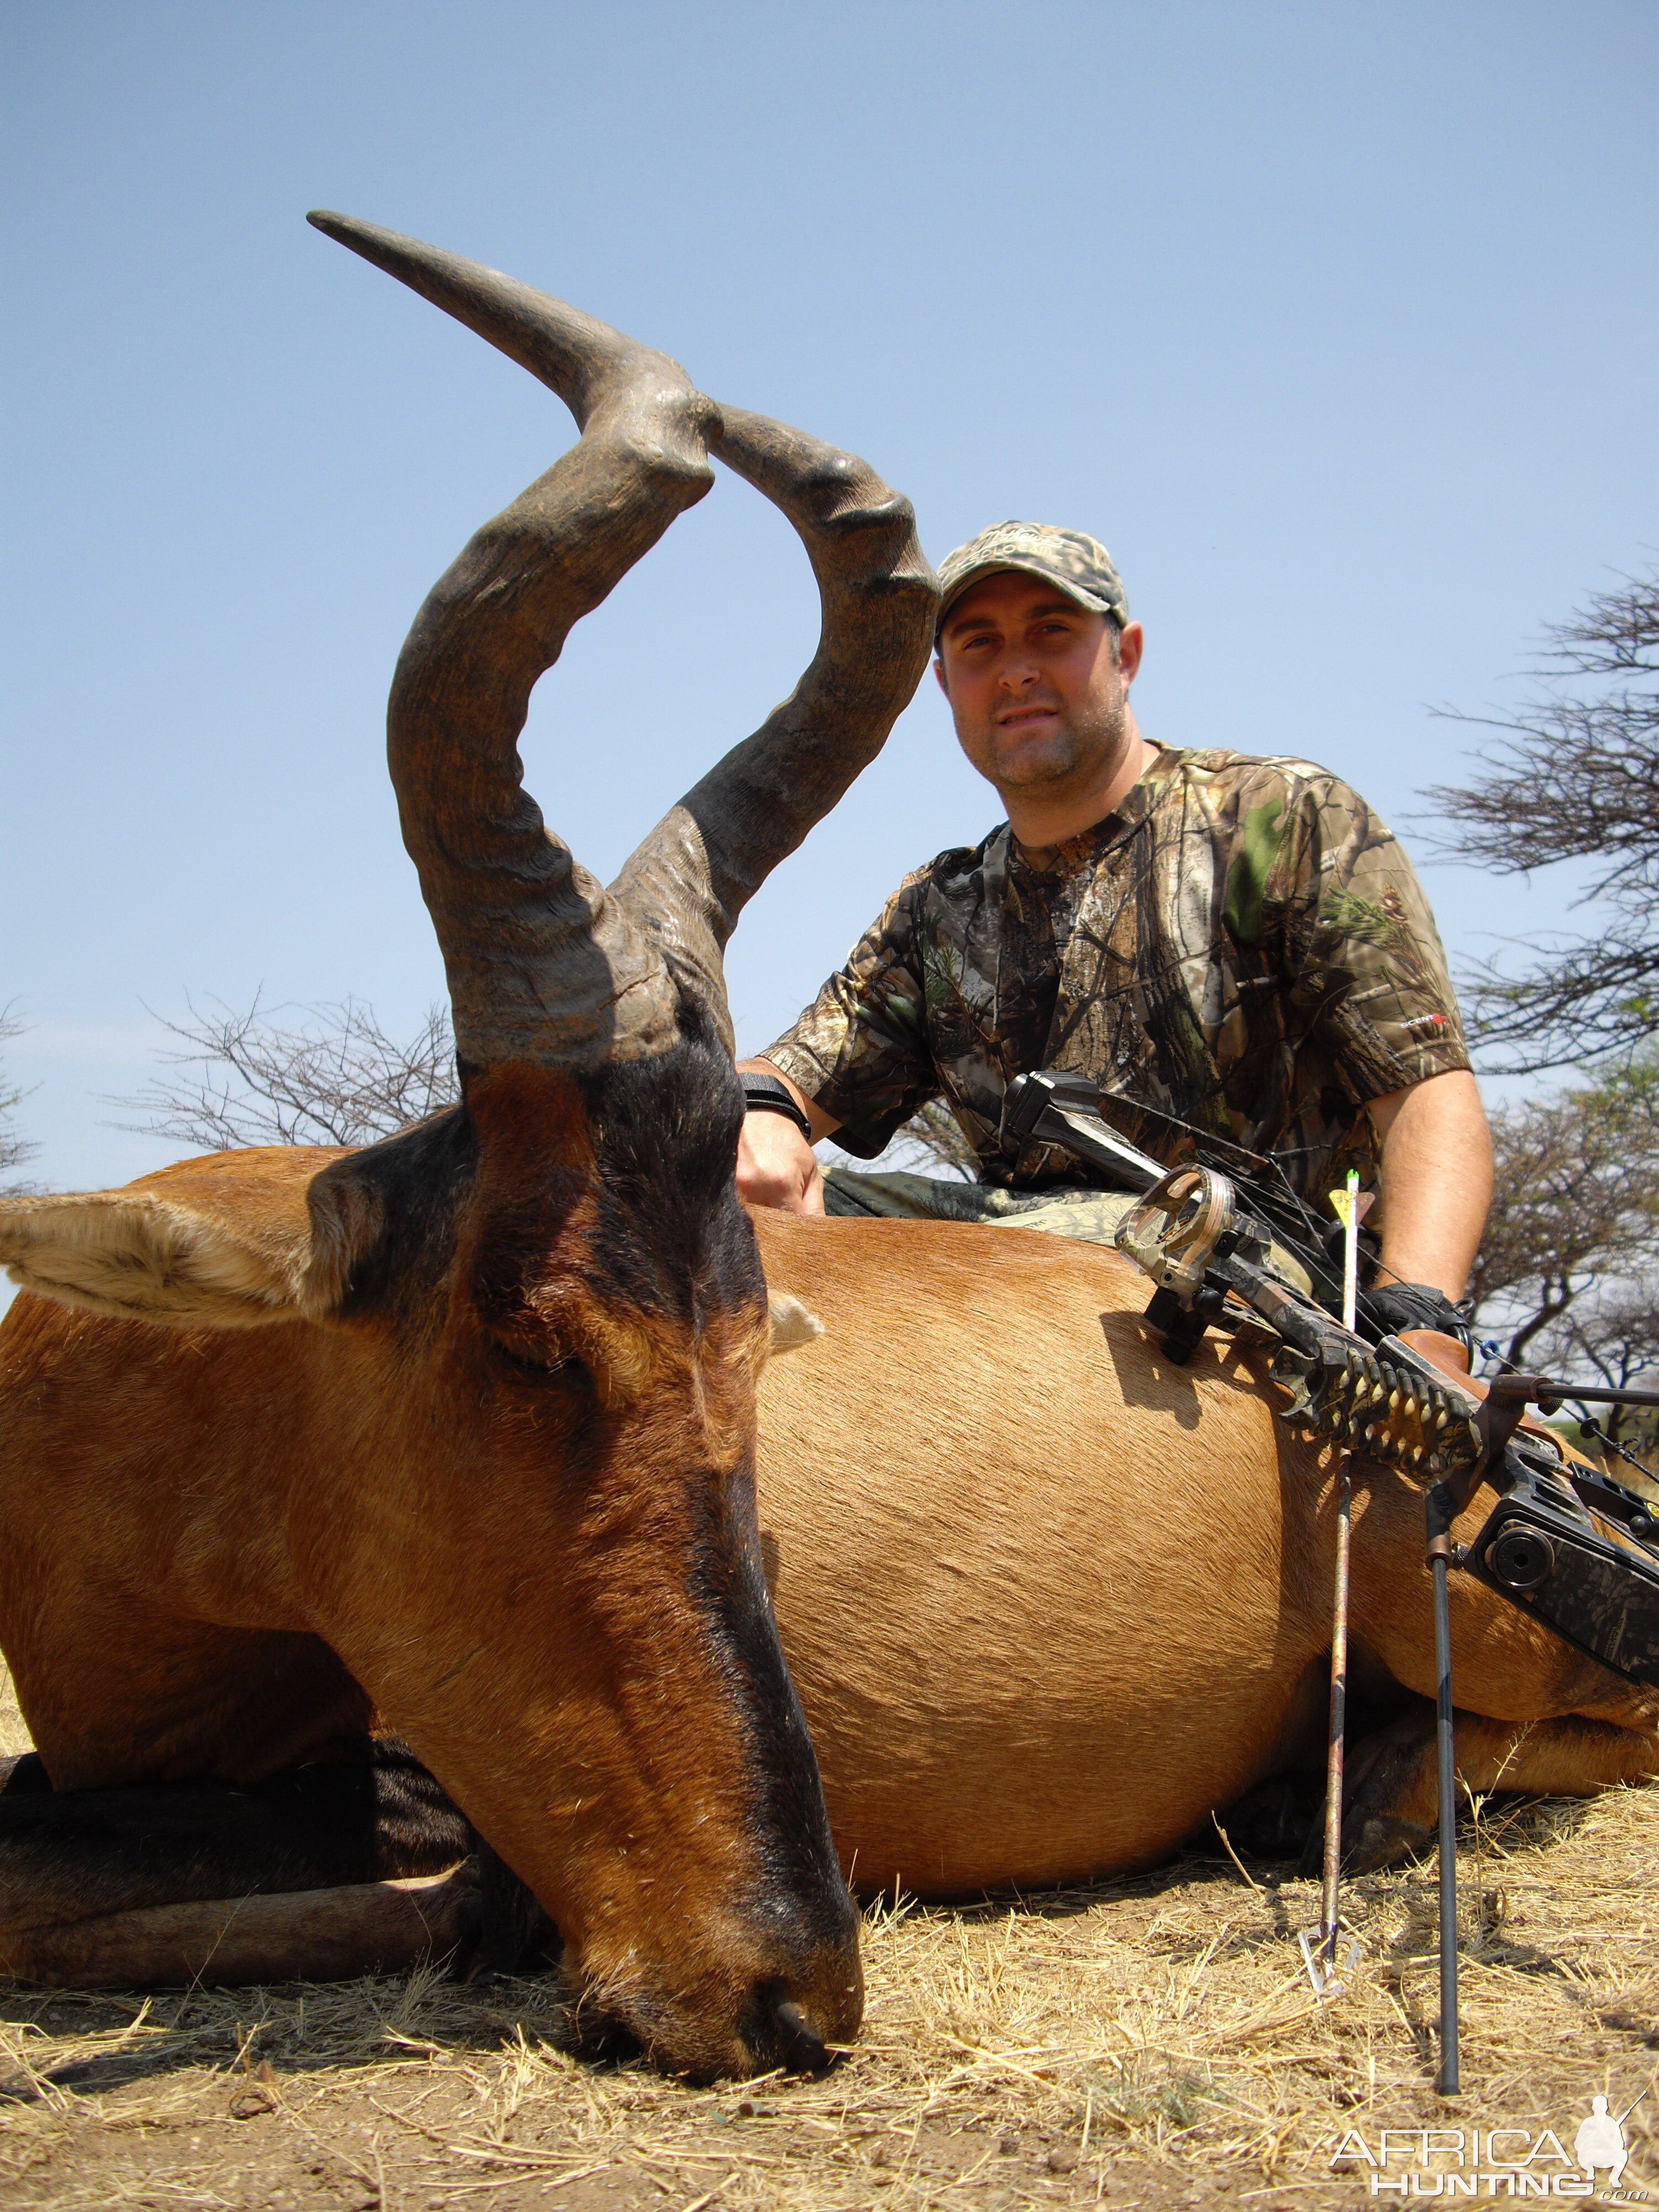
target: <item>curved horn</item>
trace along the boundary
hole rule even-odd
[[[705,446],[719,416],[675,362],[509,276],[378,227],[319,210],[308,221],[455,316],[547,384],[574,411],[581,441],[471,541],[423,604],[397,664],[388,711],[388,758],[405,838],[445,959],[460,1060],[477,1067],[518,1059],[582,1065],[665,1049],[678,1034],[676,992],[649,940],[608,908],[605,892],[550,831],[523,785],[517,742],[535,681],[556,659],[569,630],[713,483]]]
[[[611,887],[613,896],[662,941],[665,957],[684,988],[694,988],[731,1042],[720,957],[744,903],[879,750],[926,668],[939,597],[939,584],[917,542],[913,508],[859,459],[762,416],[725,407],[709,448],[783,510],[804,542],[819,586],[823,624],[817,653],[793,693],[678,804],[631,856]]]
[[[926,665],[939,587],[916,541],[912,508],[860,459],[757,414],[715,409],[672,360],[513,278],[376,226],[319,211],[309,221],[466,324],[561,395],[582,428],[581,442],[472,540],[426,600],[401,653],[389,707],[389,758],[404,834],[445,957],[461,1060],[481,1066],[514,1058],[583,1063],[660,1051],[674,1041],[678,992],[690,991],[731,1041],[720,956],[744,902],[879,750]],[[640,846],[607,894],[549,831],[523,786],[517,742],[535,680],[556,660],[570,629],[710,484],[709,449],[781,507],[805,544],[819,586],[823,617],[817,653],[794,693],[680,801]]]

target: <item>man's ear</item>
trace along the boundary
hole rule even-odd
[[[384,1233],[386,1195],[423,1164],[406,1153],[429,1153],[430,1122],[358,1153],[291,1146],[253,1148],[186,1162],[118,1189],[66,1196],[25,1198],[0,1202],[0,1261],[21,1288],[54,1301],[116,1318],[186,1328],[240,1328],[299,1320],[321,1321],[335,1311]]]
[[[934,675],[939,689],[948,700],[949,693],[942,657],[936,654],[932,664]]]
[[[1120,633],[1118,646],[1119,666],[1126,684],[1132,684],[1140,666],[1144,653],[1145,637],[1143,626],[1138,622],[1132,622],[1125,626]]]

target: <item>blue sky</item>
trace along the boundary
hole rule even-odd
[[[135,1087],[188,991],[241,1005],[362,996],[410,1028],[442,981],[384,776],[383,697],[400,638],[426,590],[466,538],[569,442],[558,403],[475,337],[303,224],[314,204],[386,222],[510,270],[678,355],[704,387],[858,449],[915,499],[932,557],[1001,516],[1045,517],[1103,537],[1149,632],[1139,719],[1157,738],[1308,754],[1350,777],[1401,828],[1470,739],[1429,710],[1510,700],[1540,630],[1656,544],[1656,117],[1659,16],[1650,4],[1054,4],[612,5],[286,0],[281,8],[15,0],[5,18],[8,836],[0,992],[34,1026],[9,1057],[49,1187],[95,1188],[161,1164],[168,1148],[112,1127],[100,1094]],[[526,748],[532,789],[589,866],[608,873],[674,797],[794,682],[817,632],[811,578],[786,525],[726,477],[579,632],[537,695]],[[995,799],[961,763],[930,684],[877,763],[749,910],[729,963],[739,1044],[759,1047],[793,1014],[910,865],[992,826]],[[1437,867],[1426,878],[1454,954],[1561,918],[1566,883],[1507,884]]]

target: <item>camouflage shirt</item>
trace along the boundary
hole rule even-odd
[[[1110,1116],[1122,1133],[1170,1164],[1183,1152],[1179,1135],[1134,1110],[1138,1102],[1279,1159],[1293,1186],[1316,1200],[1352,1165],[1373,1186],[1377,1158],[1365,1103],[1469,1061],[1434,921],[1413,870],[1393,836],[1354,791],[1322,769],[1294,758],[1164,749],[1112,815],[1078,837],[1036,855],[1020,848],[1005,823],[975,848],[948,851],[908,878],[842,968],[765,1057],[841,1124],[837,1144],[872,1158],[921,1104],[942,1095],[976,1152],[983,1181],[1019,1190],[1092,1179],[1067,1153],[1002,1134],[1001,1097],[1013,1075],[1042,1067],[1080,1071],[1125,1104]]]

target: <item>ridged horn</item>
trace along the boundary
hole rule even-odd
[[[649,940],[607,911],[606,893],[550,831],[524,785],[517,744],[534,683],[557,659],[568,634],[713,482],[705,446],[717,414],[675,362],[509,276],[376,226],[319,210],[307,218],[318,228],[430,299],[533,373],[568,404],[583,430],[580,442],[469,543],[424,602],[399,657],[388,708],[388,758],[404,833],[445,959],[460,1060],[474,1067],[522,1060],[579,1066],[665,1049],[677,1036],[676,992]]]
[[[580,443],[471,542],[423,605],[400,658],[389,708],[389,754],[404,832],[447,963],[460,1057],[472,1066],[521,1059],[583,1064],[656,1052],[674,1042],[679,994],[691,994],[731,1042],[720,957],[744,903],[879,750],[925,667],[939,587],[916,542],[912,509],[860,459],[757,414],[716,409],[668,358],[512,278],[380,228],[318,212],[313,224],[422,294],[524,366],[566,400],[584,431]],[[549,831],[526,793],[516,744],[533,683],[556,659],[570,629],[708,486],[711,449],[781,508],[804,540],[819,586],[823,619],[817,652],[796,691],[668,813],[605,892]]]
[[[724,406],[709,449],[781,508],[804,542],[819,587],[823,621],[817,651],[794,692],[689,793],[637,848],[611,886],[612,894],[663,938],[665,955],[683,988],[696,988],[730,1038],[720,957],[744,903],[879,751],[927,665],[939,593],[937,580],[919,546],[912,507],[860,459],[757,414]]]

